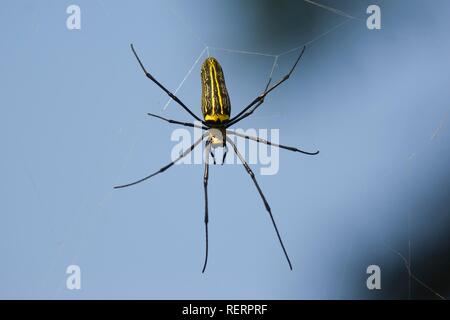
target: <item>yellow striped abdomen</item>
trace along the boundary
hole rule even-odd
[[[209,57],[203,62],[201,70],[202,92],[202,113],[206,122],[220,123],[229,120],[231,108],[229,96],[226,88],[224,76],[222,69],[218,61],[214,57]]]

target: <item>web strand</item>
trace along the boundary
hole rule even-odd
[[[204,54],[207,49],[207,47],[205,47],[200,54],[186,74],[183,79],[178,86],[174,92],[175,96],[176,95],[183,85],[198,63],[201,58]],[[172,98],[169,98],[162,110],[166,110],[166,109],[168,106],[173,100]],[[208,55],[209,57],[209,53],[208,51]]]
[[[351,19],[358,20],[362,21],[363,19],[358,18],[351,15],[345,12],[332,7],[321,4],[320,3],[309,0],[302,0],[305,2],[316,6],[331,12],[343,17],[345,17]]]
[[[411,269],[410,261],[404,257],[401,253],[397,251],[390,246],[386,244],[384,245],[391,251],[401,258],[408,272],[410,279],[412,279],[426,289],[435,295],[439,298],[443,300],[447,300],[447,299],[435,290],[425,283],[414,274]]]

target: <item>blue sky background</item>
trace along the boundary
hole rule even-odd
[[[66,9],[73,1],[3,1],[0,17],[0,103],[1,169],[0,196],[0,298],[97,299],[101,298],[152,299],[255,299],[436,298],[450,296],[449,263],[449,105],[450,45],[448,39],[450,3],[446,1],[376,1],[382,7],[382,31],[369,31],[365,25],[367,1],[319,1],[357,17],[351,20],[303,1],[132,1],[76,1],[81,8],[81,30],[66,29]],[[240,165],[227,165],[210,168],[210,253],[207,273],[201,274],[204,246],[202,165],[179,165],[147,182],[128,189],[113,190],[112,186],[144,176],[168,162],[174,142],[169,137],[176,127],[145,116],[148,111],[180,120],[192,120],[175,103],[162,110],[168,98],[142,74],[128,46],[133,41],[145,65],[167,87],[175,89],[205,46],[278,54],[311,41],[293,77],[271,95],[255,114],[238,125],[243,128],[280,128],[280,142],[310,150],[320,149],[320,155],[313,158],[280,150],[280,169],[277,175],[257,177],[270,203],[295,270],[289,270],[264,207],[249,177]],[[271,57],[210,50],[223,66],[234,115],[255,97],[265,85],[273,61]],[[200,70],[197,64],[178,94],[200,116]],[[72,291],[65,289],[66,269],[72,263],[82,267],[82,290]],[[382,267],[382,291],[369,291],[366,287],[366,267],[372,263]],[[286,73],[298,53],[281,56],[274,73],[274,79]],[[402,258],[411,263],[411,277]]]

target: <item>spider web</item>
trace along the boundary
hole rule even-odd
[[[267,70],[268,74],[268,80],[272,78],[278,66],[279,59],[302,48],[303,46],[310,45],[320,40],[339,29],[346,24],[350,22],[365,23],[364,19],[349,14],[336,8],[331,7],[318,2],[307,0],[303,0],[306,3],[345,18],[345,21],[339,23],[310,40],[296,45],[289,49],[276,54],[232,48],[227,48],[212,46],[202,40],[201,36],[197,34],[174,8],[169,7],[173,15],[182,22],[184,23],[188,30],[203,46],[200,52],[191,65],[173,92],[175,96],[184,85],[198,65],[202,58],[210,56],[211,51],[219,51],[228,53],[268,57],[272,59],[271,67]],[[447,299],[443,295],[435,290],[422,280],[418,275],[413,272],[412,263],[412,250],[410,229],[412,217],[410,213],[407,221],[408,229],[408,239],[407,241],[408,251],[406,255],[385,242],[386,249],[396,255],[402,262],[408,274],[409,283],[408,298],[412,298],[411,293],[411,281],[415,282],[433,294],[440,299]],[[136,131],[134,141],[123,160],[122,165],[118,171],[117,178],[125,167],[130,158],[131,158],[140,135],[140,133]],[[446,125],[448,121],[448,112],[431,135],[429,141],[430,144],[438,137],[440,132]],[[97,204],[98,207],[102,207],[112,197],[113,191],[111,188]],[[163,112],[174,102],[169,97],[162,108]],[[421,153],[419,149],[403,161],[409,161]],[[55,295],[58,297],[65,286],[63,284]],[[78,255],[72,258],[73,263],[77,263]],[[352,248],[350,248],[347,262],[350,258]]]
[[[200,54],[196,59],[174,91],[175,96],[177,94],[198,64],[203,56],[209,57],[210,51],[215,50],[230,53],[269,57],[273,59],[268,78],[271,81],[278,62],[279,58],[293,52],[297,51],[304,46],[308,46],[332,33],[336,31],[344,25],[352,21],[365,24],[365,19],[357,17],[336,8],[315,1],[307,0],[303,0],[304,2],[345,18],[343,22],[339,23],[331,28],[308,41],[300,44],[292,48],[277,54],[272,54],[265,52],[252,51],[229,48],[210,46],[198,35],[174,8],[171,9],[172,14],[185,24],[187,28],[204,46]],[[385,247],[401,259],[408,273],[408,299],[412,299],[412,290],[411,281],[414,281],[440,299],[447,300],[444,296],[432,288],[422,280],[413,272],[411,264],[412,257],[411,234],[411,213],[408,213],[408,219],[407,223],[408,229],[408,250],[407,257],[383,240]],[[436,138],[448,120],[448,114],[447,112],[430,138],[430,143]],[[162,108],[163,112],[173,101],[170,97]],[[406,161],[413,159],[421,151],[417,151],[409,156]],[[350,247],[348,260],[352,250]]]
[[[303,0],[306,2],[321,7],[347,19],[310,40],[278,54],[273,54],[262,52],[244,50],[211,46],[205,43],[198,34],[193,31],[192,29],[175,9],[169,6],[171,13],[180,20],[187,28],[204,46],[200,54],[189,69],[173,93],[176,95],[204,55],[208,57],[210,56],[210,50],[220,51],[228,53],[242,54],[249,55],[269,57],[273,59],[269,75],[267,80],[272,80],[273,75],[280,57],[284,56],[299,50],[305,46],[312,44],[338,29],[347,23],[352,20],[361,20],[360,18],[354,17],[345,13],[327,6],[324,6],[308,0]],[[169,98],[162,109],[162,110],[166,110],[173,100],[174,99]]]
[[[408,211],[407,220],[407,250],[408,250],[406,255],[397,249],[393,248],[386,240],[382,240],[386,248],[401,259],[408,273],[408,299],[412,299],[412,286],[411,282],[414,281],[415,282],[430,292],[438,298],[442,300],[447,300],[447,298],[440,293],[422,280],[413,272],[412,265],[412,239],[411,241],[412,234],[411,232],[412,216],[410,211]],[[428,144],[420,149],[416,151],[411,153],[406,159],[400,160],[407,166],[415,158],[425,152],[426,147],[432,145],[448,122],[449,114],[448,110],[444,115],[437,127],[434,130],[428,140]],[[389,172],[385,173],[388,174]]]
[[[273,59],[269,71],[267,80],[271,80],[277,68],[279,59],[287,55],[300,50],[305,46],[310,45],[318,41],[339,29],[350,21],[359,19],[341,12],[334,12],[346,19],[308,41],[299,44],[289,49],[276,54],[231,48],[218,47],[208,45],[191,27],[177,10],[170,5],[170,2],[167,2],[168,8],[172,15],[185,25],[187,31],[203,45],[200,54],[194,59],[193,63],[174,90],[171,91],[175,96],[186,82],[204,56],[209,58],[211,51],[218,51],[233,54],[240,54],[245,55],[267,57]],[[141,130],[136,130],[132,145],[126,153],[118,172],[115,180],[117,181],[121,174],[131,158],[135,150],[137,142],[142,134]],[[107,202],[111,200],[114,190],[111,188],[96,204],[97,209],[102,209]],[[86,247],[87,237],[82,235],[78,253],[73,256],[71,260],[71,264],[77,264],[79,257],[82,253],[82,248]],[[83,233],[85,234],[97,232],[98,231],[92,230],[94,223],[86,223],[90,228],[84,228]],[[60,297],[65,287],[65,280],[54,295],[56,299]],[[102,1],[98,0],[98,3],[102,8],[106,15],[110,16],[108,8],[104,5]],[[174,100],[169,97],[161,110],[165,111]],[[63,243],[59,246],[57,255],[61,255],[66,245]],[[78,227],[73,228],[73,230],[80,230],[78,228],[85,222],[77,219],[76,223]],[[94,214],[90,219],[99,218],[103,213]],[[55,260],[52,264],[51,269],[56,269]],[[311,2],[314,6],[319,4]],[[327,8],[329,11],[331,8]],[[44,281],[48,281],[46,278]]]

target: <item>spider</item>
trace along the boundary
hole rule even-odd
[[[228,130],[230,126],[248,117],[263,103],[266,96],[290,77],[302,56],[306,47],[304,46],[290,71],[276,83],[270,86],[271,80],[270,78],[263,92],[235,116],[230,118],[231,108],[229,96],[226,88],[224,74],[221,66],[215,58],[209,56],[203,63],[201,69],[202,95],[201,101],[203,121],[197,116],[176,96],[151,75],[144,66],[134,48],[132,43],[130,48],[147,78],[153,82],[195,119],[203,125],[169,119],[148,112],[148,115],[170,123],[188,127],[199,128],[205,130],[201,138],[196,141],[175,159],[155,172],[141,179],[127,184],[117,186],[113,188],[123,188],[138,184],[156,175],[165,171],[187,155],[206,138],[205,145],[205,154],[204,177],[203,175],[205,213],[204,217],[205,231],[205,255],[202,273],[204,273],[208,262],[208,197],[209,155],[210,153],[216,165],[215,157],[210,148],[224,147],[222,165],[228,150],[227,143],[230,145],[251,178],[260,196],[269,215],[290,270],[292,270],[292,264],[279,232],[270,207],[259,185],[251,168],[228,135],[234,135],[284,149],[309,155],[316,155],[320,152],[307,152],[294,147],[276,144],[263,139]]]

